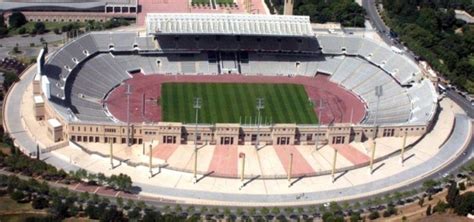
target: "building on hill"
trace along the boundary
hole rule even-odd
[[[112,18],[125,18],[136,19],[138,11],[138,0],[53,0],[49,1],[41,0],[0,0],[0,9],[3,13],[4,17],[8,17],[13,11],[19,11],[24,14],[28,21],[59,22],[81,22],[89,20],[102,21],[100,22],[106,21]]]

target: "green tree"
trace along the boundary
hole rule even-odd
[[[438,202],[433,209],[433,212],[443,213],[447,211],[446,210],[449,206],[448,204],[440,200]]]
[[[280,214],[280,208],[276,207],[273,207],[271,211],[272,214],[276,216],[276,215]]]
[[[236,214],[240,217],[244,215],[244,212],[242,208],[237,208],[236,210]]]
[[[250,216],[255,216],[257,211],[256,208],[250,208],[249,207],[248,212]]]
[[[425,190],[431,189],[432,188],[440,184],[439,183],[438,181],[435,181],[431,179],[429,180],[424,181],[422,185]]]
[[[455,207],[457,199],[458,199],[459,195],[459,188],[458,190],[456,182],[452,181],[450,184],[446,198],[446,200],[449,206],[454,207]]]
[[[268,215],[270,211],[269,210],[268,208],[264,207],[260,209],[260,213],[263,215]]]
[[[285,209],[284,207],[284,212],[288,215],[292,214],[294,211],[295,210],[291,207],[286,207]]]
[[[14,193],[10,193],[10,198],[18,202],[19,202],[25,198],[27,196],[22,192],[24,191],[22,191],[17,190],[17,191],[12,192]]]
[[[116,199],[117,205],[119,208],[123,208],[124,204],[123,198],[121,197],[117,197]]]
[[[100,221],[121,221],[125,220],[124,216],[121,210],[119,212],[115,206],[110,206],[103,212],[102,213],[100,217]]]
[[[0,38],[6,37],[8,34],[8,28],[4,26],[0,26]]]
[[[157,212],[155,210],[147,209],[146,211],[145,209],[144,215],[142,221],[145,222],[150,222],[161,221],[163,220],[161,215]]]
[[[23,35],[27,33],[27,29],[24,27],[20,27],[18,30],[18,34]]]
[[[458,197],[454,210],[458,215],[466,216],[468,213],[472,213],[474,209],[474,193],[472,192],[467,192]]]
[[[370,220],[374,220],[380,217],[380,215],[378,211],[374,211],[370,213],[368,217]]]
[[[424,203],[424,197],[419,197],[418,205],[421,207],[423,207]]]
[[[45,33],[46,29],[46,27],[44,23],[42,22],[36,22],[34,25],[34,29],[33,29],[36,34],[41,34]]]
[[[339,203],[335,202],[330,202],[329,207],[330,212],[332,212],[333,213],[342,211],[342,207],[337,204]]]
[[[137,207],[134,207],[132,211],[128,212],[128,218],[133,221],[135,220],[135,221],[139,219],[140,215],[141,209]]]
[[[33,199],[32,203],[32,207],[35,209],[44,209],[49,207],[49,202],[46,198],[42,197],[37,197]]]
[[[350,219],[351,222],[358,222],[362,220],[361,216],[359,212],[355,212],[351,214]]]
[[[13,12],[9,17],[9,26],[13,28],[18,28],[22,26],[27,23],[26,17],[20,12]]]

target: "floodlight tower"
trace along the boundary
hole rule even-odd
[[[375,87],[375,95],[377,98],[377,102],[376,111],[374,119],[375,133],[373,136],[373,138],[375,138],[378,132],[377,121],[379,108],[380,98],[381,97],[383,96],[383,86],[381,85],[379,85]]]
[[[195,143],[194,150],[194,162],[193,179],[193,183],[197,183],[197,160],[198,160],[197,156],[198,150],[197,146],[198,132],[198,118],[199,110],[201,107],[201,98],[199,97],[195,97],[194,99],[194,103],[193,107],[196,111],[195,118],[195,130],[194,135],[195,133],[195,138],[194,145]]]
[[[260,135],[259,130],[260,132],[260,113],[261,111],[264,107],[264,99],[260,97],[258,99],[257,97],[256,108],[258,112],[257,121],[257,132],[256,143],[255,148],[258,149],[259,143],[259,139]]]
[[[127,86],[127,90],[125,94],[126,94],[127,98],[127,137],[126,141],[128,148],[131,145],[130,140],[130,103],[131,87],[128,83]]]
[[[318,150],[319,140],[319,134],[320,128],[322,124],[321,111],[323,108],[323,104],[322,99],[319,100],[318,113],[319,122],[318,125],[318,134],[317,132],[316,137],[315,144],[316,150]]]

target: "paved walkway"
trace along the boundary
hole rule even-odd
[[[221,175],[231,177],[237,177],[238,154],[238,149],[237,145],[218,145],[214,150],[213,156],[208,170],[209,173]]]
[[[339,154],[340,154],[347,159],[352,163],[355,165],[366,163],[370,161],[370,157],[366,155],[350,145],[346,144],[338,144],[336,145],[331,145],[333,148],[337,150]]]
[[[176,144],[158,144],[152,152],[153,157],[154,157],[167,161],[176,150],[178,147],[178,145]]]

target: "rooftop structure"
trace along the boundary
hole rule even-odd
[[[190,14],[168,13],[151,13],[147,15],[146,22],[147,33],[158,35],[171,35],[175,34],[186,35],[194,34],[207,35],[242,35],[281,36],[292,36],[296,37],[313,36],[311,28],[309,16],[290,16],[268,15],[223,14]]]

